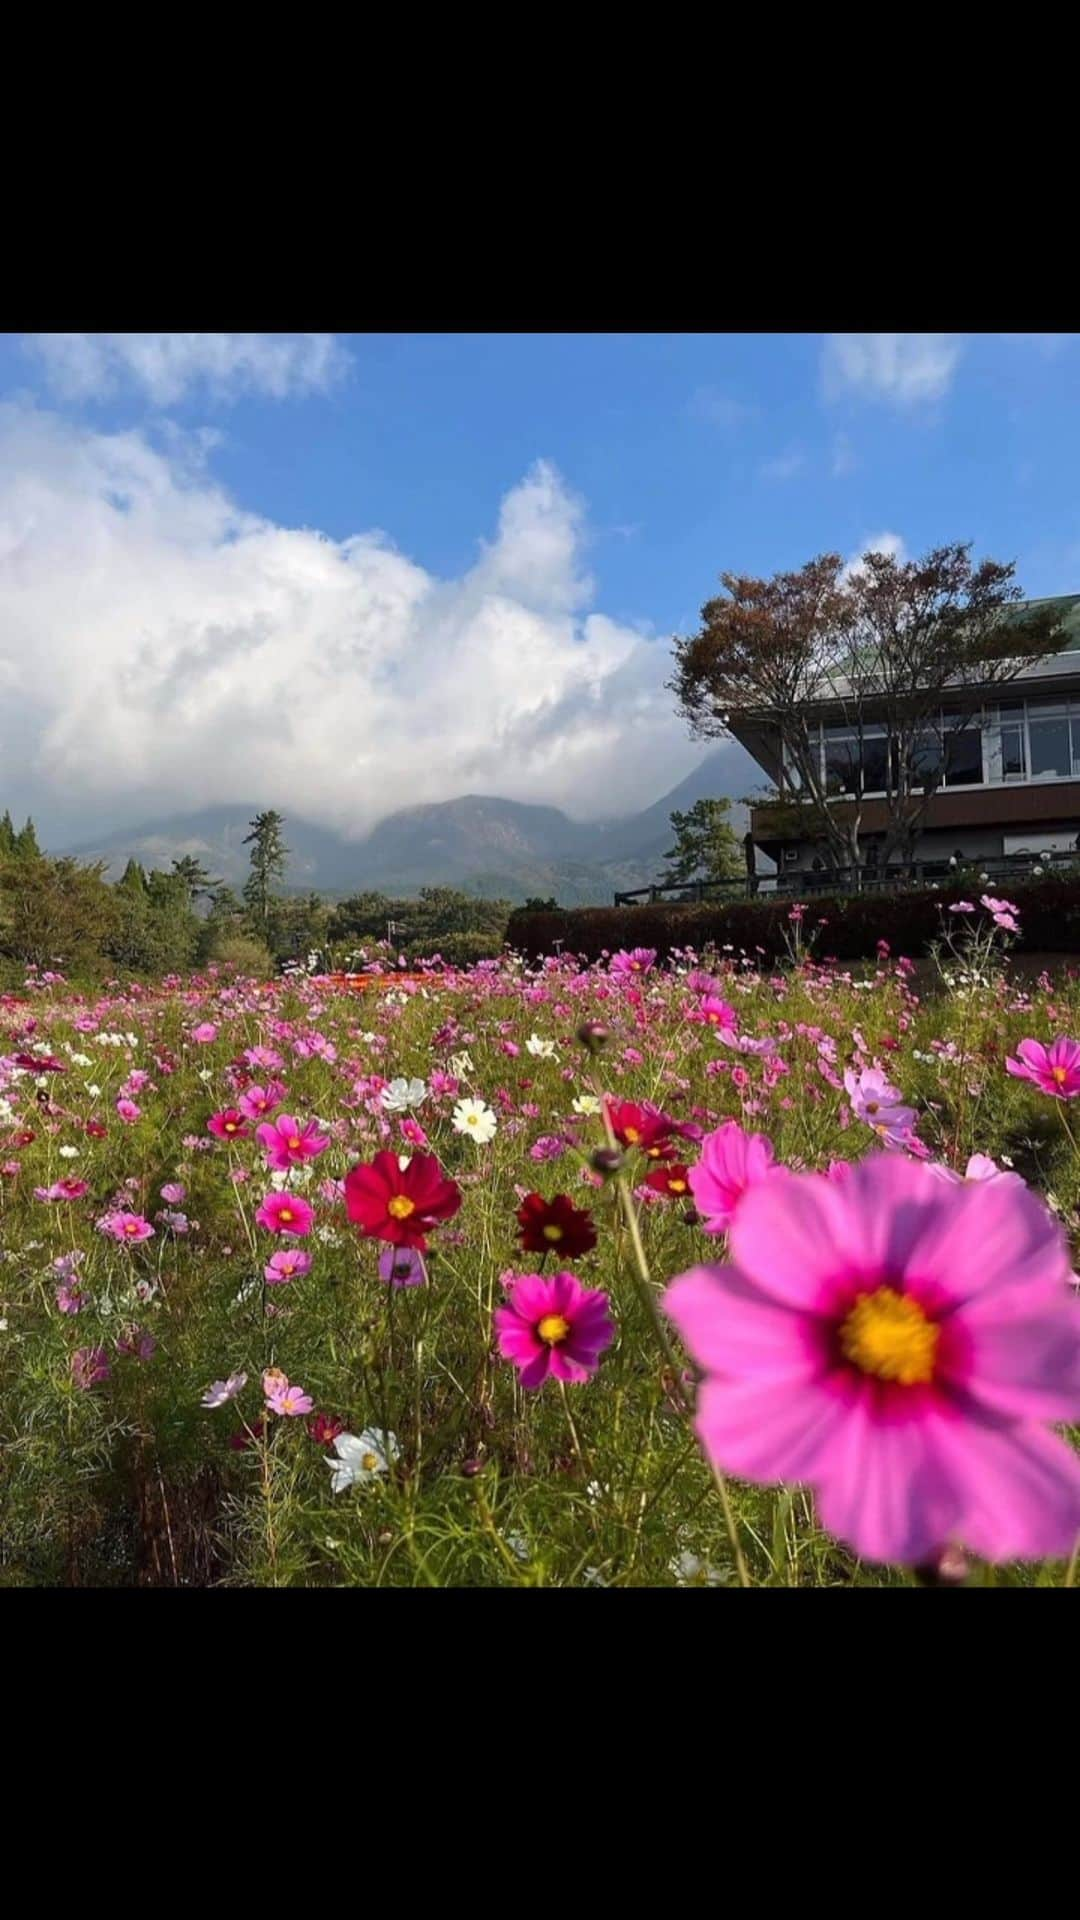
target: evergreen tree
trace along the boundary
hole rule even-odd
[[[730,822],[730,800],[726,798],[706,798],[698,800],[688,811],[674,810],[670,817],[677,842],[663,857],[674,863],[663,876],[662,885],[669,886],[737,877],[744,869],[742,846]]]
[[[274,886],[285,875],[288,852],[282,839],[283,818],[277,811],[269,810],[258,814],[250,824],[251,831],[242,844],[251,845],[250,872],[244,887],[244,898],[264,937],[267,931]]]
[[[186,854],[172,862],[173,873],[183,882],[191,898],[210,897],[221,884],[220,879],[213,879],[197,856]]]
[[[32,818],[28,817],[24,826],[14,837],[13,853],[17,859],[28,862],[42,858]]]
[[[0,820],[0,860],[9,859],[15,854],[15,833],[9,810],[5,810],[3,816]]]
[[[132,857],[128,861],[120,880],[116,883],[118,891],[135,898],[146,899],[147,885],[145,872],[140,862]]]

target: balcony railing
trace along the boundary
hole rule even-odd
[[[614,893],[614,905],[625,906],[639,902],[679,904],[696,903],[712,899],[751,899],[776,894],[797,896],[875,891],[897,891],[964,879],[973,887],[977,881],[994,882],[1009,878],[1029,878],[1044,872],[1080,868],[1080,851],[1051,853],[1023,852],[955,863],[938,858],[876,867],[872,865],[832,867],[819,872],[787,871],[715,881],[699,881],[668,886],[661,883]]]

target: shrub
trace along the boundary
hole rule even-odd
[[[234,967],[244,974],[256,978],[269,978],[274,971],[274,961],[269,949],[260,942],[242,934],[226,935],[217,942],[213,956],[214,961],[217,965]]]
[[[507,927],[507,943],[532,961],[556,952],[556,943],[590,961],[624,947],[653,946],[662,960],[676,948],[733,947],[778,962],[786,953],[785,934],[794,897],[786,895],[724,903],[653,904],[625,907],[568,909],[541,913],[514,912]],[[808,933],[825,920],[816,953],[846,960],[874,957],[878,940],[887,939],[894,953],[914,958],[926,953],[941,930],[942,909],[954,900],[979,897],[979,891],[952,881],[940,887],[842,897],[811,896],[806,903],[805,928]],[[1015,901],[1021,910],[1020,952],[1080,953],[1080,878],[1048,876],[1038,881],[989,883],[987,890]]]

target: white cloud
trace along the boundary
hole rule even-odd
[[[861,562],[867,553],[880,553],[891,556],[898,561],[904,561],[907,557],[906,543],[901,535],[890,531],[881,531],[866,536],[850,556],[844,569],[842,579],[850,579],[861,571]]]
[[[157,407],[175,405],[194,389],[221,401],[232,400],[247,392],[279,399],[308,392],[324,391],[341,378],[349,364],[349,355],[332,334],[200,333],[46,333],[24,335],[24,349],[42,363],[50,386],[66,400],[98,399],[128,385],[135,388]]]
[[[782,482],[791,479],[805,467],[806,456],[799,448],[790,448],[786,452],[762,460],[759,464],[759,472],[766,480]]]
[[[852,392],[905,407],[941,398],[948,390],[962,350],[958,335],[945,333],[838,333],[825,336],[822,358],[822,377],[826,398],[835,399]]]
[[[756,415],[756,407],[713,385],[705,385],[696,389],[688,405],[688,411],[693,417],[726,431],[734,431]]]
[[[495,535],[461,578],[438,579],[373,532],[338,541],[245,512],[214,482],[204,442],[176,435],[160,446],[141,433],[99,434],[32,408],[0,407],[0,745],[9,805],[48,782],[51,805],[94,821],[119,810],[133,822],[216,804],[256,802],[358,834],[394,808],[471,791],[560,804],[584,818],[638,808],[683,776],[700,758],[663,685],[671,670],[669,647],[591,609],[591,588],[581,569],[584,511],[551,467],[541,462],[504,498]]]

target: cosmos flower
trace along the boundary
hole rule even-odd
[[[244,1372],[236,1372],[230,1374],[226,1380],[215,1381],[202,1397],[200,1405],[209,1409],[216,1408],[235,1398],[247,1383],[248,1375]]]
[[[1005,1059],[1006,1070],[1015,1077],[1027,1080],[1051,1096],[1063,1100],[1074,1099],[1080,1092],[1080,1044],[1060,1034],[1048,1049],[1034,1039],[1024,1039],[1017,1045],[1016,1056]]]
[[[111,1370],[108,1353],[103,1346],[80,1348],[71,1355],[70,1369],[72,1380],[77,1387],[85,1391],[109,1378]]]
[[[388,1471],[390,1465],[400,1456],[400,1448],[395,1436],[380,1429],[367,1428],[359,1436],[344,1432],[338,1433],[333,1442],[336,1458],[326,1461],[332,1473],[331,1490],[337,1494],[353,1485],[362,1484]]]
[[[497,1128],[497,1121],[494,1111],[480,1099],[467,1098],[461,1100],[455,1105],[452,1116],[452,1125],[455,1131],[470,1137],[478,1144],[486,1144],[493,1138]]]
[[[609,964],[609,972],[618,977],[637,977],[650,971],[656,962],[658,952],[654,949],[638,947],[631,950],[620,950],[612,955]]]
[[[398,1155],[382,1150],[369,1162],[353,1167],[345,1178],[345,1197],[348,1216],[365,1237],[377,1238],[394,1245],[426,1251],[426,1234],[434,1225],[455,1215],[461,1204],[461,1192],[455,1182],[444,1175],[436,1156],[416,1153],[402,1166]]]
[[[683,1163],[673,1162],[659,1165],[650,1170],[645,1180],[645,1187],[675,1199],[685,1200],[690,1192],[689,1169]]]
[[[386,1111],[395,1113],[406,1112],[420,1105],[427,1096],[427,1087],[424,1079],[397,1077],[389,1082],[382,1090],[380,1096],[380,1104]]]
[[[1047,1209],[1024,1188],[997,1181],[941,1182],[923,1164],[876,1153],[854,1165],[841,1184],[819,1175],[789,1175],[748,1192],[731,1227],[731,1265],[693,1268],[670,1283],[663,1304],[706,1377],[698,1395],[697,1432],[712,1463],[751,1482],[807,1482],[815,1489],[823,1524],[865,1559],[921,1564],[952,1542],[994,1561],[1067,1554],[1080,1530],[1080,1457],[1046,1425],[1080,1417],[1080,1316],[1065,1237]]]
[[[120,1211],[114,1211],[104,1216],[99,1223],[100,1229],[119,1243],[135,1245],[145,1241],[154,1236],[154,1229],[150,1222],[139,1214]]]
[[[330,1144],[328,1136],[319,1132],[317,1121],[311,1120],[303,1124],[284,1113],[275,1121],[262,1124],[256,1129],[256,1137],[264,1150],[267,1167],[275,1171],[284,1171],[321,1155]]]
[[[245,1089],[238,1099],[239,1112],[248,1120],[254,1122],[265,1120],[281,1104],[286,1090],[283,1082],[271,1080],[265,1086],[253,1084]]]
[[[523,1388],[537,1390],[550,1375],[564,1382],[583,1383],[597,1370],[601,1353],[610,1345],[616,1331],[608,1312],[608,1296],[602,1291],[583,1288],[572,1273],[559,1272],[552,1275],[522,1274],[510,1286],[508,1303],[495,1309],[494,1322],[500,1354],[518,1367]]]
[[[390,1245],[380,1254],[377,1265],[378,1278],[395,1287],[408,1287],[424,1285],[427,1279],[426,1267],[422,1255],[415,1247]]]
[[[624,1147],[633,1147],[653,1160],[674,1159],[676,1150],[672,1136],[683,1131],[672,1119],[651,1103],[638,1103],[615,1100],[607,1097],[608,1116],[617,1141]]]
[[[267,1193],[255,1214],[255,1222],[269,1232],[303,1238],[311,1229],[315,1216],[312,1207],[302,1196],[288,1191]]]
[[[558,1254],[561,1260],[579,1258],[591,1251],[597,1243],[597,1232],[590,1212],[575,1206],[568,1196],[559,1194],[548,1200],[536,1192],[528,1192],[516,1214],[520,1229],[519,1239],[523,1251]]]
[[[268,1284],[273,1285],[287,1283],[310,1272],[313,1263],[311,1255],[299,1249],[290,1248],[273,1254],[264,1269],[264,1278]]]
[[[229,1108],[213,1114],[207,1122],[207,1130],[217,1137],[226,1140],[233,1140],[247,1137],[249,1131],[242,1112],[234,1108]]]
[[[773,1146],[765,1135],[748,1133],[734,1120],[725,1123],[703,1139],[701,1159],[688,1173],[689,1186],[706,1234],[721,1234],[729,1229],[744,1195],[775,1172]]]

